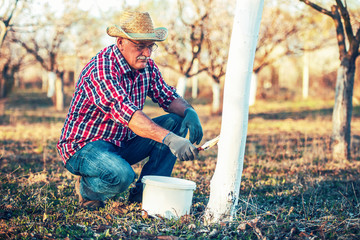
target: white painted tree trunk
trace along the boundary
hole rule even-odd
[[[63,83],[63,79],[57,76],[55,86],[56,91],[55,100],[55,106],[57,111],[63,111],[64,109],[64,96]]]
[[[192,77],[192,98],[195,99],[197,98],[198,94],[198,75],[196,75]],[[195,59],[193,64],[194,72],[198,72],[198,59]]]
[[[212,110],[213,113],[219,113],[220,111],[220,95],[221,91],[220,87],[220,83],[218,83],[214,81],[212,81],[212,91],[213,95]]]
[[[250,91],[249,106],[253,106],[255,104],[256,98],[257,88],[257,84],[258,74],[253,72],[252,74],[251,81]]]
[[[198,94],[198,77],[196,76],[195,75],[192,79],[192,98],[195,99],[197,98]]]
[[[354,77],[354,73],[350,73],[346,66],[341,65],[338,70],[337,75],[335,102],[332,119],[332,141],[333,159],[340,162],[345,161],[350,159],[351,132],[352,101],[353,91]]]
[[[303,57],[303,67],[302,84],[303,82],[302,91],[302,95],[303,99],[307,99],[308,98],[309,88],[309,54],[305,49]]]
[[[230,45],[228,61],[225,81],[223,111],[217,163],[216,169],[210,185],[210,195],[209,202],[205,211],[204,220],[206,224],[215,223],[228,219],[232,220],[236,214],[236,207],[238,202],[243,166],[248,120],[250,85],[252,72],[263,7],[265,0],[238,0],[236,5],[234,22]]]
[[[186,88],[187,81],[187,77],[183,76],[185,77],[180,77],[178,80],[176,88],[176,91],[179,95],[183,97],[185,96]]]
[[[47,77],[48,82],[47,97],[51,98],[52,97],[54,96],[55,92],[55,85],[57,76],[56,75],[54,72],[48,72]]]
[[[42,80],[42,91],[47,92],[48,88],[48,72],[45,70],[43,70],[42,73],[42,78],[41,76]]]

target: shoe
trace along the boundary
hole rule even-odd
[[[142,201],[142,189],[140,190],[136,188],[131,188],[130,190],[129,188],[129,193],[128,202],[131,203],[141,203]]]
[[[80,193],[80,184],[81,176],[79,176],[76,180],[75,185],[75,189],[77,196],[78,194],[79,199],[79,203],[81,208],[85,208],[91,211],[98,210],[100,209],[98,208],[104,208],[105,206],[104,202],[99,200],[88,200],[84,199]]]
[[[81,203],[80,202],[80,207],[83,208],[87,209],[91,211],[95,211],[101,209],[99,208],[104,208],[105,206],[104,202],[99,200],[87,200],[89,201],[85,201]]]

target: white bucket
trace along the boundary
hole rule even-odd
[[[142,204],[142,208],[146,211],[148,215],[153,216],[159,215],[169,219],[174,218],[178,218],[182,216],[190,213],[190,209],[192,202],[193,192],[196,188],[195,182],[178,178],[158,176],[145,176],[141,179],[144,186]]]

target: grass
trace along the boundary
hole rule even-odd
[[[360,123],[359,107],[355,105],[352,123],[353,144],[352,149],[352,161],[345,163],[338,162],[331,159],[330,135],[331,131],[331,102],[318,101],[276,102],[258,102],[250,111],[247,143],[237,215],[233,222],[224,222],[208,226],[202,225],[202,216],[206,207],[210,191],[209,186],[216,164],[217,148],[211,149],[201,154],[198,160],[191,162],[177,162],[172,175],[197,182],[190,215],[177,220],[155,219],[142,216],[141,205],[126,203],[127,192],[120,194],[107,202],[105,209],[92,212],[79,208],[77,199],[74,192],[74,177],[64,169],[55,147],[66,113],[55,112],[43,93],[19,92],[10,97],[0,114],[0,165],[1,175],[0,196],[0,239],[210,239],[360,239],[360,153],[359,149]],[[220,130],[221,116],[211,116],[209,105],[200,104],[195,106],[199,113],[204,129],[204,141],[216,136]],[[161,114],[154,105],[150,105],[145,109],[151,117]],[[135,164],[134,169],[139,174],[141,166]]]

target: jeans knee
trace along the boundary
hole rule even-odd
[[[121,192],[126,190],[134,180],[136,176],[136,175],[132,168],[129,165],[129,167],[116,170],[111,169],[113,170],[108,171],[101,176],[101,179],[106,183],[107,187],[114,190],[114,192]]]
[[[183,120],[184,119],[180,116],[176,114],[170,114],[166,115],[166,120],[164,122],[160,123],[161,126],[167,129],[176,133],[180,130],[181,124]]]

